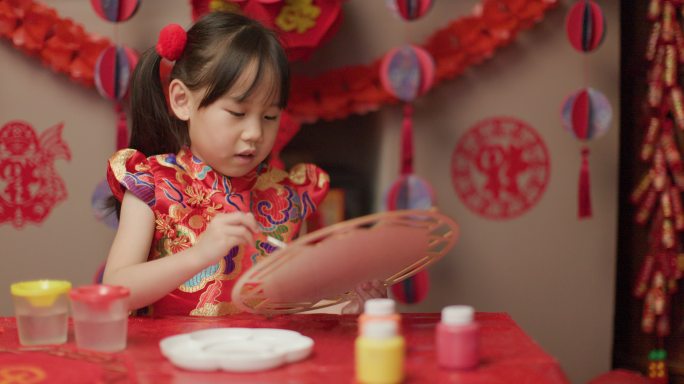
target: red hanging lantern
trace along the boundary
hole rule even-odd
[[[128,143],[128,138],[127,121],[123,106],[120,102],[127,96],[130,76],[138,61],[138,55],[131,48],[124,47],[110,46],[101,53],[96,63],[94,77],[96,87],[98,91],[103,97],[116,101],[115,107],[117,115],[116,148],[119,149],[124,148]]]
[[[207,12],[218,11],[231,11],[240,10],[246,15],[257,20],[278,33],[286,50],[289,60],[293,61],[306,59],[319,47],[336,33],[342,21],[341,0],[286,1],[282,0],[191,0],[193,21],[197,19]]]
[[[404,20],[411,21],[421,18],[430,10],[433,4],[433,0],[387,0],[386,4],[390,9]]]
[[[388,210],[405,209],[428,209],[434,205],[434,192],[429,183],[413,173],[413,166],[412,101],[417,97],[427,92],[434,82],[435,70],[434,61],[429,53],[421,48],[409,45],[391,50],[384,58],[380,67],[380,74],[381,82],[386,91],[405,102],[403,111],[404,115],[401,134],[400,165],[400,178],[392,184],[386,196],[386,206]],[[422,301],[426,296],[429,289],[429,279],[426,271],[422,270],[412,277],[392,286],[393,295],[399,301],[406,303],[416,303]]]
[[[605,17],[600,6],[593,1],[589,0],[582,0],[573,5],[567,15],[566,24],[566,31],[568,39],[573,47],[580,52],[590,52],[598,48],[604,39],[606,30],[605,25]]]
[[[91,0],[91,4],[96,13],[105,20],[115,23],[127,21],[129,19],[137,12],[140,4],[140,0]]]
[[[130,76],[138,61],[138,56],[135,51],[127,47],[121,46],[111,46],[101,52],[97,60],[95,67],[95,84],[98,91],[103,97],[113,100],[118,101],[122,100],[127,94]]]
[[[434,83],[435,73],[435,65],[431,54],[422,48],[412,45],[407,45],[402,47],[392,49],[384,57],[381,63],[380,72],[380,76],[381,82],[386,91],[401,100],[407,102],[411,102],[417,97],[427,92]]]
[[[612,109],[608,100],[602,93],[591,88],[583,88],[568,97],[562,106],[562,121],[564,128],[577,139],[584,143],[602,136],[608,131],[612,118]],[[579,180],[578,209],[578,217],[583,218],[591,217],[592,213],[590,194],[589,164],[588,160],[589,150],[585,144],[582,150],[582,161]]]

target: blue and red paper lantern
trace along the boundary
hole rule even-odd
[[[563,104],[561,113],[562,123],[565,129],[577,139],[584,143],[601,136],[608,131],[612,118],[612,109],[607,98],[599,91],[587,87],[575,92],[568,97]],[[582,156],[578,188],[578,218],[588,218],[592,216],[592,207],[590,195],[589,158],[589,147],[584,146],[581,152]]]
[[[138,61],[138,56],[132,49],[121,46],[111,46],[102,51],[96,63],[94,77],[96,87],[99,93],[104,97],[113,100],[122,100],[127,94],[130,76]]]
[[[582,0],[573,5],[567,15],[566,24],[566,31],[568,39],[573,47],[578,51],[583,52],[590,52],[598,48],[601,44],[605,37],[606,29],[605,17],[600,6],[593,1],[589,0]]]
[[[609,130],[612,117],[612,109],[606,96],[599,91],[588,87],[579,90],[568,96],[563,104],[561,115],[564,128],[577,139],[584,142],[597,138],[605,134]]]
[[[403,19],[408,21],[412,21],[423,17],[431,8],[434,0],[387,0],[388,7]]]
[[[380,67],[380,76],[383,87],[386,91],[404,102],[400,154],[400,177],[390,187],[386,196],[386,206],[388,210],[428,209],[434,206],[434,192],[429,183],[413,173],[413,129],[412,117],[413,109],[411,102],[429,90],[434,83],[435,71],[435,65],[432,56],[422,48],[410,45],[406,45],[392,50],[385,55]],[[429,280],[426,270],[421,270],[415,275],[391,287],[394,298],[401,302],[411,304],[422,301],[426,296],[429,289]]]
[[[393,49],[386,54],[381,62],[380,71],[380,78],[384,89],[391,94],[403,101],[408,102],[412,101],[417,97],[425,93],[434,84],[435,72],[435,64],[431,54],[422,48],[412,45],[408,45]]]
[[[140,0],[91,0],[91,4],[97,14],[105,20],[115,23],[127,21],[129,19],[137,12],[140,4]]]

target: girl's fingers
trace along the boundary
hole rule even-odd
[[[254,233],[260,232],[255,218],[253,214],[249,213],[235,212],[236,213],[224,214],[220,214],[215,216],[213,220],[225,225],[240,225],[244,226]]]
[[[361,309],[362,303],[357,296],[355,298],[351,300],[348,304],[343,307],[341,311],[342,314],[357,314],[361,313]]]
[[[231,225],[223,228],[223,236],[235,238],[239,243],[250,243],[254,240],[254,235],[252,231],[244,226],[240,225]]]
[[[361,302],[365,302],[367,300],[371,299],[372,297],[369,292],[365,290],[361,287],[356,287],[355,290],[356,293],[359,297],[361,301]]]

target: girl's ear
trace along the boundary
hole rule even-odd
[[[176,116],[178,118],[183,121],[188,121],[191,115],[193,104],[193,96],[191,92],[184,83],[177,79],[173,79],[169,85],[169,101],[171,108]]]

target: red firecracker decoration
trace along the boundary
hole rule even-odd
[[[678,74],[680,63],[684,62],[684,41],[679,17],[684,9],[681,0],[651,0],[647,18],[653,23],[645,55],[648,66],[647,116],[644,126],[644,135],[638,158],[648,165],[648,169],[631,194],[631,202],[637,206],[636,222],[649,227],[649,246],[635,283],[634,296],[643,300],[641,328],[644,333],[656,336],[656,344],[662,348],[665,344],[664,339],[670,334],[672,297],[682,276],[682,270],[677,257],[683,252],[681,234],[684,229],[684,211],[681,194],[684,187],[684,173],[682,167],[681,151],[678,136],[684,128],[684,111],[681,80]],[[656,383],[666,383],[668,378],[665,349],[655,349],[649,356],[649,375]]]

